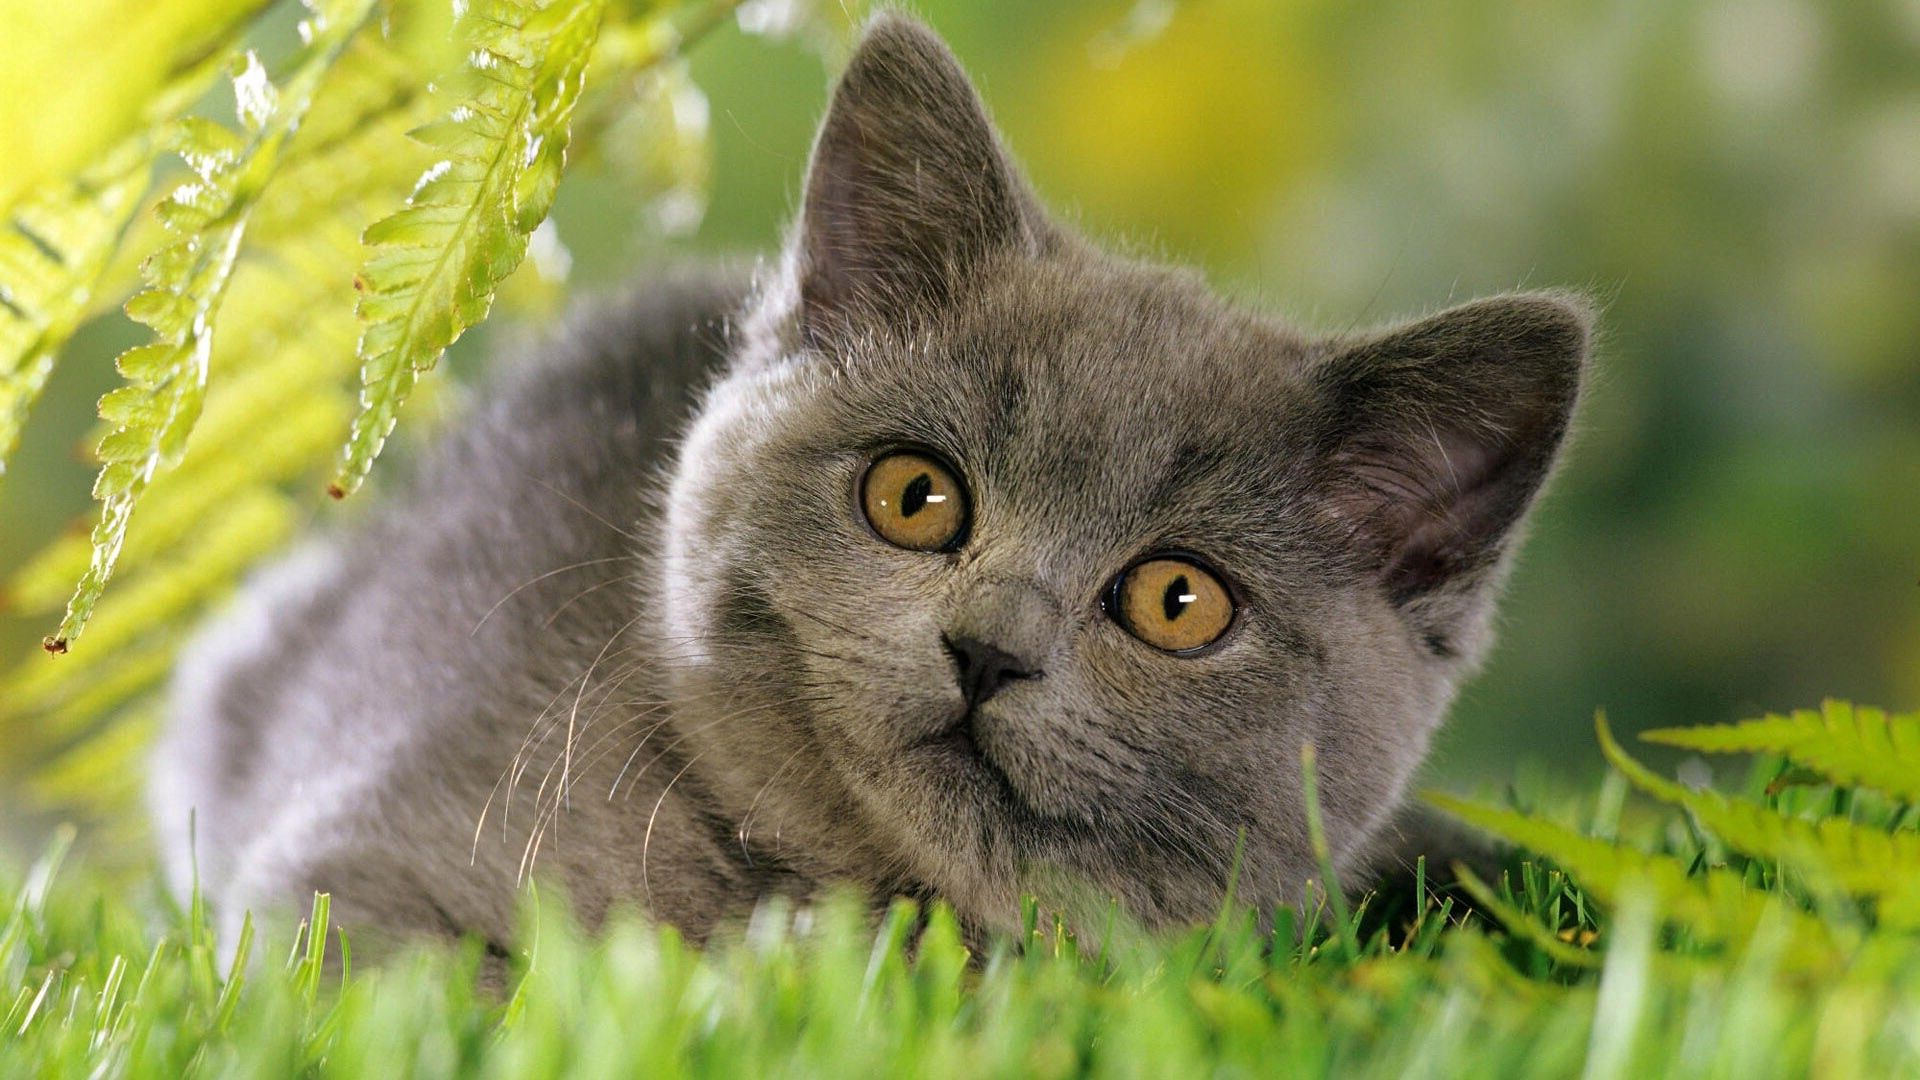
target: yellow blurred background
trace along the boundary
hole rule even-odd
[[[1434,764],[1443,782],[1506,778],[1523,759],[1570,777],[1597,771],[1590,716],[1603,707],[1621,728],[1726,720],[1837,696],[1904,709],[1920,705],[1920,2],[1905,0],[1448,3],[1275,0],[929,0],[914,6],[953,43],[1046,200],[1098,237],[1203,267],[1219,287],[1316,329],[1341,330],[1516,286],[1572,285],[1605,302],[1601,365],[1571,459],[1537,521],[1504,610],[1505,637],[1487,673],[1467,690]],[[768,35],[795,14],[780,0],[756,0],[691,55],[696,94],[676,104],[712,138],[707,204],[630,205],[616,170],[645,167],[614,152],[580,164],[564,187],[554,218],[576,291],[605,284],[666,253],[769,250],[794,204],[808,142],[843,42],[816,30]],[[113,384],[110,357],[140,336],[118,316],[82,330],[40,406],[0,494],[0,568],[11,567],[85,511],[91,470],[76,449],[98,395]],[[0,614],[0,667],[28,654],[48,627]],[[471,374],[498,326],[456,348],[448,366]]]

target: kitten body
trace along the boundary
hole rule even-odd
[[[1208,917],[1236,867],[1239,895],[1262,906],[1290,899],[1315,871],[1300,793],[1301,747],[1315,746],[1329,843],[1341,869],[1361,874],[1390,848],[1393,815],[1457,686],[1486,651],[1492,606],[1522,519],[1555,459],[1579,392],[1590,314],[1559,293],[1497,297],[1373,335],[1316,338],[1218,300],[1194,274],[1103,254],[1049,219],[1017,174],[962,73],[936,37],[907,19],[884,15],[869,28],[822,125],[791,244],[756,284],[725,272],[665,275],[583,317],[550,355],[515,369],[419,471],[405,495],[265,575],[187,654],[155,773],[154,811],[182,882],[193,863],[225,917],[330,891],[344,919],[364,927],[510,938],[517,886],[529,875],[557,880],[589,921],[625,901],[698,935],[770,893],[804,894],[829,881],[947,900],[975,927],[1007,926],[1023,892],[1118,899],[1147,924]],[[1156,648],[1114,615],[1113,596],[1133,566],[1171,556],[1218,575],[1234,613],[1218,640],[1179,655]],[[910,550],[891,544],[861,515],[869,464],[903,450],[945,463],[964,496],[965,526],[949,549]],[[1000,660],[989,686],[967,664],[976,646]]]

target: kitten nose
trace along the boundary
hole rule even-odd
[[[1001,649],[971,637],[950,637],[943,634],[942,641],[954,662],[957,682],[970,707],[979,705],[994,695],[1010,680],[1036,678],[1041,672],[1026,668],[1018,658]]]

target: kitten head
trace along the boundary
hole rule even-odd
[[[1579,391],[1591,315],[1580,301],[1556,293],[1501,296],[1366,336],[1313,337],[1219,300],[1192,274],[1100,253],[1047,217],[1017,172],[955,59],[927,29],[895,15],[872,24],[837,89],[814,149],[801,213],[783,263],[745,315],[737,357],[691,427],[670,489],[661,593],[692,738],[750,848],[765,845],[886,887],[934,891],[986,923],[1012,918],[1019,893],[1067,879],[1115,896],[1146,921],[1203,917],[1217,906],[1240,844],[1241,893],[1261,905],[1288,898],[1313,871],[1300,783],[1302,745],[1317,747],[1322,805],[1336,862],[1355,866],[1398,802],[1454,692],[1487,648],[1490,610],[1521,521],[1555,459]]]

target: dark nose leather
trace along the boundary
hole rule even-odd
[[[950,637],[943,637],[943,641],[954,662],[956,680],[970,707],[979,705],[989,699],[1010,681],[1037,677],[1040,673],[1002,649],[970,637]]]

